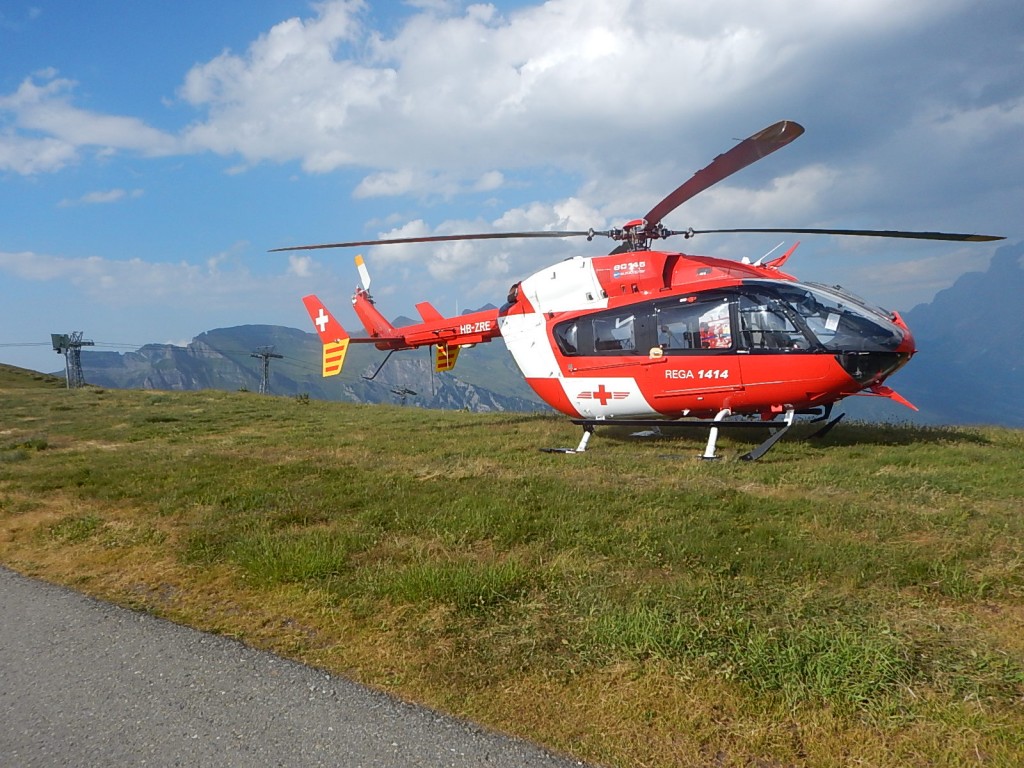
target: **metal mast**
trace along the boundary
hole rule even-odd
[[[274,346],[265,346],[257,348],[255,352],[251,353],[251,357],[262,359],[262,377],[259,391],[261,395],[269,392],[270,359],[275,358],[279,359],[284,356],[274,353]]]
[[[78,388],[86,384],[81,362],[81,347],[94,345],[94,341],[83,339],[84,332],[79,331],[68,334],[51,334],[52,343],[54,351],[65,356],[66,366],[66,380],[68,389]]]

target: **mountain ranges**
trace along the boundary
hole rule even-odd
[[[426,350],[397,352],[383,365],[387,353],[365,344],[351,344],[345,369],[339,377],[321,378],[321,345],[315,333],[279,326],[249,325],[207,331],[185,346],[150,344],[128,353],[82,350],[81,358],[86,381],[103,387],[179,390],[214,389],[259,391],[262,382],[263,362],[258,353],[270,350],[281,357],[269,357],[269,394],[369,403],[396,402],[424,407],[481,411],[550,411],[525,383],[500,338],[491,343],[462,351],[454,372],[434,373]],[[916,306],[903,315],[920,349],[912,361],[888,382],[921,410],[917,413],[880,398],[849,398],[840,405],[854,418],[875,421],[909,421],[932,424],[994,424],[1024,428],[1024,312],[1019,305],[1024,292],[1024,243],[998,248],[986,272],[967,272],[929,303]],[[413,322],[400,317],[396,326]]]

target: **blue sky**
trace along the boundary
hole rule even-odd
[[[561,0],[544,3],[391,2],[256,0],[244,3],[35,0],[2,0],[0,18],[0,362],[57,371],[63,362],[49,348],[49,334],[81,330],[103,348],[123,350],[151,342],[183,343],[211,328],[256,322],[310,329],[299,297],[315,291],[355,327],[347,302],[357,279],[349,250],[269,255],[268,249],[287,245],[413,234],[616,226],[638,216],[731,144],[780,119],[798,120],[808,131],[796,142],[686,203],[664,222],[672,228],[831,227],[984,232],[1024,241],[1024,8],[1018,0],[860,0],[761,0]],[[505,241],[363,249],[374,278],[374,294],[385,313],[412,315],[414,302],[427,299],[447,313],[502,301],[511,283],[560,258],[608,252],[610,243]],[[803,279],[842,284],[879,304],[903,310],[930,299],[964,272],[985,269],[997,245],[804,237],[788,268]],[[671,248],[731,258],[760,257],[783,238],[749,234],[669,241]]]

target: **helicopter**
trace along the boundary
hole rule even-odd
[[[344,242],[274,248],[274,252],[449,241],[524,238],[606,237],[618,244],[606,255],[571,257],[514,283],[502,307],[446,317],[425,300],[415,305],[422,322],[396,328],[379,312],[370,294],[370,274],[362,255],[354,257],[360,280],[351,301],[367,335],[353,338],[314,293],[302,299],[323,345],[323,376],[339,374],[350,343],[370,343],[390,353],[426,346],[435,348],[435,371],[452,371],[461,350],[501,336],[527,383],[542,400],[584,429],[577,448],[541,449],[572,454],[585,452],[596,427],[623,426],[657,432],[665,428],[708,429],[708,440],[700,459],[716,460],[719,430],[767,429],[770,435],[740,459],[759,460],[794,424],[798,415],[823,424],[812,436],[825,435],[845,414],[832,417],[834,405],[848,396],[881,397],[917,409],[884,382],[917,352],[914,337],[899,313],[877,307],[838,287],[800,281],[782,270],[800,241],[778,257],[737,261],[655,248],[657,240],[720,233],[775,233],[981,242],[1005,239],[988,235],[887,230],[746,228],[742,229],[670,230],[661,222],[669,213],[704,190],[792,142],[805,131],[798,123],[784,119],[740,141],[661,200],[643,217],[606,231],[537,231],[443,235]]]

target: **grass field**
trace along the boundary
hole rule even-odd
[[[1020,471],[1024,432],[999,429],[926,429],[901,426],[839,425],[823,443],[786,439],[757,464],[733,460],[751,444],[721,439],[724,462],[698,462],[702,439],[641,440],[599,430],[585,456],[545,455],[538,447],[576,445],[578,429],[560,418],[515,414],[480,415],[266,397],[247,393],[66,390],[49,378],[0,367],[0,562],[19,570],[182,623],[235,637],[594,762],[616,766],[1024,765],[1024,483]]]

